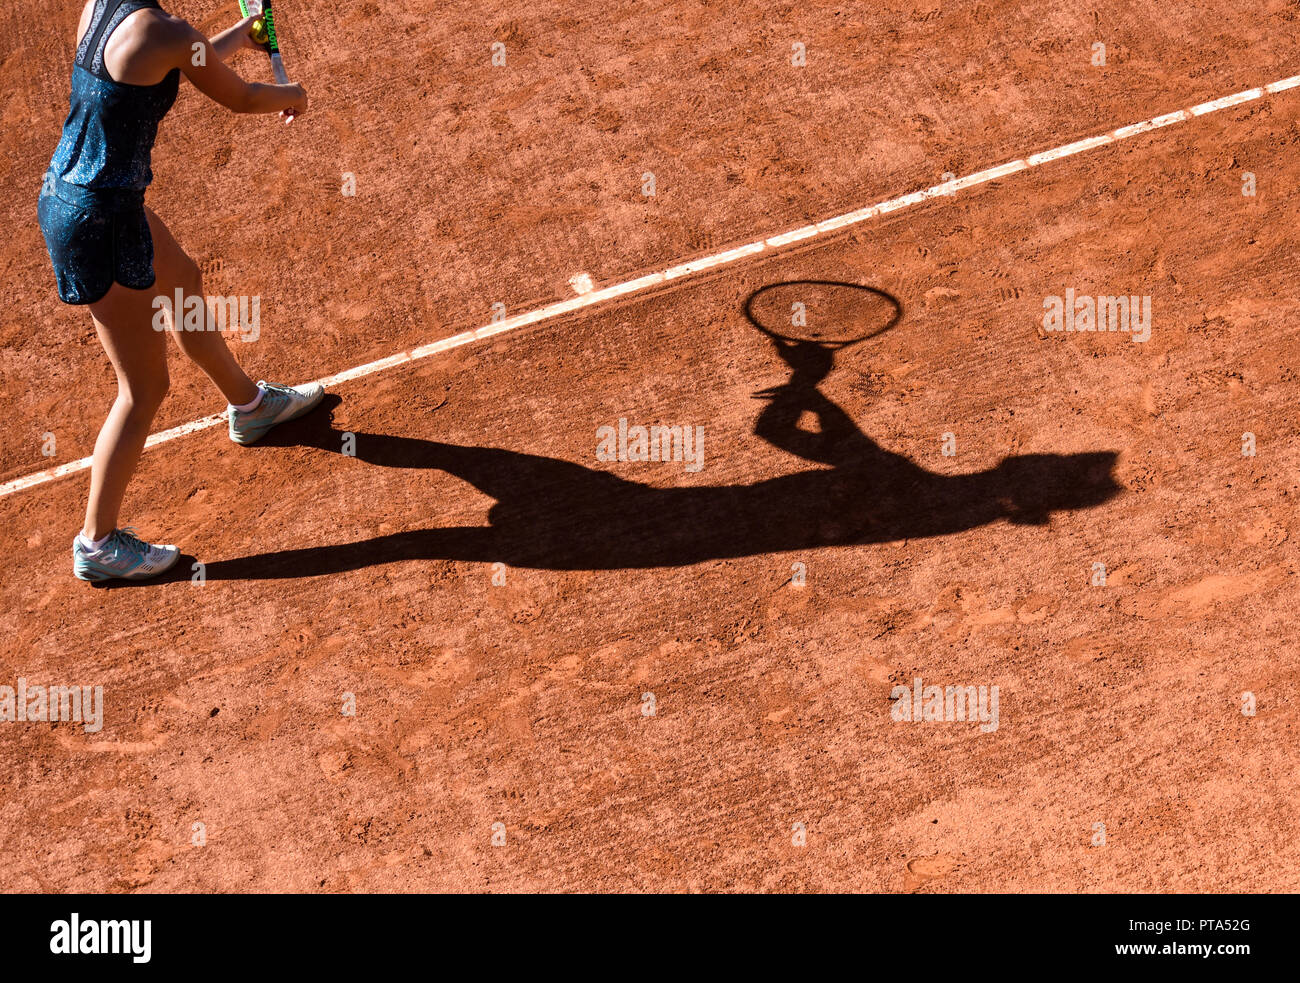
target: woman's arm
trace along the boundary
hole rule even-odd
[[[226,62],[238,51],[257,47],[251,36],[251,25],[257,19],[255,15],[251,15],[230,28],[210,38],[212,49],[221,61]]]
[[[289,122],[307,111],[308,102],[305,90],[299,85],[275,85],[246,82],[222,61],[212,41],[183,21],[176,21],[172,49],[177,60],[175,64],[199,90],[213,100],[237,113],[279,113]]]

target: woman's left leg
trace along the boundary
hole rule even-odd
[[[89,307],[97,333],[117,376],[118,394],[97,439],[92,460],[90,491],[82,533],[90,541],[100,540],[117,529],[120,508],[129,481],[135,472],[155,415],[167,393],[169,384],[165,342],[151,327],[151,298],[147,291],[132,290],[115,283],[104,297]]]

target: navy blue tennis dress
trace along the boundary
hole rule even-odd
[[[174,103],[179,90],[180,70],[174,68],[160,83],[144,86],[115,82],[104,64],[104,49],[113,31],[132,13],[145,8],[161,9],[157,0],[96,0],[92,20],[79,46],[72,71],[71,107],[41,191],[38,216],[55,272],[60,300],[70,304],[91,304],[103,298],[115,281],[133,289],[146,289],[154,285],[153,244],[144,208],[144,194],[152,179],[151,154],[159,124]]]

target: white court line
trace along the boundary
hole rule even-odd
[[[951,196],[957,192],[1049,162],[1142,134],[1293,88],[1300,87],[1300,75],[1297,75],[1080,140],[802,227],[564,300],[316,380],[328,388],[501,334],[648,289],[840,229],[938,197]],[[0,498],[90,468],[90,457],[0,483]],[[223,424],[225,414],[216,414],[153,434],[146,440],[146,449],[198,431]]]

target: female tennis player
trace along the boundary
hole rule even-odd
[[[159,124],[176,100],[182,73],[204,94],[237,113],[280,113],[287,123],[306,112],[308,101],[302,86],[246,83],[224,63],[237,51],[254,46],[251,17],[211,39],[161,9],[156,0],[89,0],[81,16],[71,87],[71,108],[41,192],[38,214],[63,303],[88,306],[94,327],[117,376],[118,394],[95,444],[85,524],[73,544],[73,574],[82,580],[144,579],[167,571],[179,557],[177,546],[149,544],[118,524],[120,507],[154,419],[169,386],[165,338],[154,326],[156,297],[204,297],[200,270],[143,199],[152,179],[151,153]],[[319,403],[324,393],[319,385],[291,387],[252,381],[237,365],[219,330],[178,330],[178,312],[171,312],[168,328],[181,350],[209,376],[228,402],[229,436],[238,444],[251,444],[277,424],[302,415]]]

